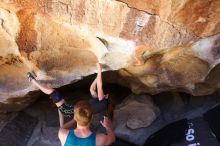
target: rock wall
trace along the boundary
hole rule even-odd
[[[220,45],[219,38],[220,40],[220,35],[214,35],[216,36],[205,38],[200,40],[195,43],[184,46],[168,49],[164,51],[158,52],[149,57],[144,65],[140,66],[130,66],[126,68],[119,71],[119,74],[124,77],[124,83],[132,88],[134,92],[139,93],[148,91],[154,94],[163,91],[174,90],[187,92],[197,96],[201,95],[205,95],[213,93],[219,86],[219,78],[217,74],[220,58],[219,49],[220,51]],[[132,79],[136,78],[136,80]]]
[[[24,107],[22,104],[28,105],[33,100],[28,100],[25,96],[30,91],[37,90],[26,79],[26,72],[31,71],[37,75],[39,80],[43,80],[46,85],[53,87],[59,87],[68,84],[85,76],[95,73],[96,69],[95,64],[98,60],[107,66],[104,70],[120,70],[109,78],[112,82],[116,82],[129,87],[136,93],[146,92],[154,94],[162,91],[173,90],[188,92],[195,95],[205,95],[214,92],[219,86],[219,82],[220,78],[218,77],[220,52],[220,38],[219,34],[220,30],[220,2],[217,0],[206,1],[200,0],[195,1],[185,0],[176,1],[172,0],[167,1],[163,0],[143,0],[139,1],[129,0],[114,1],[110,0],[82,0],[78,1],[68,0],[0,0],[0,91],[0,103],[9,107],[16,105],[17,109]],[[133,57],[137,40],[151,49],[150,53],[145,56],[145,64],[141,66],[135,66],[135,61]],[[12,102],[14,97],[19,102]],[[10,107],[6,110],[10,111]]]

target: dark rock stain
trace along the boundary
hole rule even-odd
[[[220,59],[220,37],[219,37],[215,40],[214,45],[211,52],[212,52],[213,57],[215,60]]]

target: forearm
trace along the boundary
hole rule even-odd
[[[115,140],[116,139],[115,135],[113,131],[110,127],[108,127],[106,128],[107,138],[108,136],[107,145],[108,145],[112,144]]]
[[[58,110],[59,118],[60,128],[62,128],[64,124],[64,117],[62,113],[61,113],[59,109]]]
[[[97,75],[97,86],[98,96],[99,98],[103,98],[104,96],[103,86],[102,79],[102,74],[100,70]]]
[[[69,129],[77,122],[73,119],[66,123],[64,123],[64,117],[62,113],[61,113],[59,109],[58,108],[59,118],[60,128],[67,129]]]

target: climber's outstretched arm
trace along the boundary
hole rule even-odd
[[[93,98],[98,98],[99,100],[100,101],[107,97],[104,93],[103,89],[102,76],[102,65],[99,63],[97,63],[97,76],[93,82],[90,87],[90,92]]]
[[[53,92],[54,92],[55,89],[46,87],[37,82],[38,81],[34,79],[30,81],[44,93],[48,95],[49,95]]]
[[[61,96],[59,92],[52,88],[49,88],[44,86],[38,82],[30,72],[29,73],[28,71],[27,76],[30,82],[40,89],[42,92],[48,95],[50,95],[51,98],[58,108],[59,107],[64,103],[64,100]]]
[[[96,77],[97,81],[97,85],[98,99],[101,100],[103,99],[105,95],[104,94],[102,80],[102,65],[99,63],[97,63],[97,71],[98,69],[97,75],[97,79]]]

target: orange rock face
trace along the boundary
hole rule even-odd
[[[95,63],[99,61],[109,66],[104,70],[119,70],[113,81],[130,87],[134,92],[139,93],[145,92],[154,94],[160,92],[170,90],[175,90],[187,92],[196,95],[203,95],[213,93],[219,86],[219,81],[218,74],[219,70],[220,52],[219,36],[220,28],[220,4],[219,0],[213,0],[207,1],[199,0],[195,1],[185,0],[173,1],[175,0],[139,0],[141,1],[127,0],[114,1],[106,0],[82,0],[78,1],[66,0],[0,0],[0,91],[0,101],[4,106],[16,105],[17,109],[23,107],[21,103],[28,105],[32,100],[26,100],[25,96],[30,91],[37,90],[27,80],[25,76],[27,71],[31,71],[35,72],[40,80],[45,80],[48,86],[55,87],[59,87],[70,83],[74,80],[95,73]],[[134,57],[135,49],[137,40],[144,45],[148,45],[151,50],[145,57],[147,59],[143,65],[139,66],[135,66],[136,61]],[[14,102],[14,98],[19,99],[18,102]],[[101,42],[97,37],[101,38]],[[139,58],[141,54],[139,51]]]

